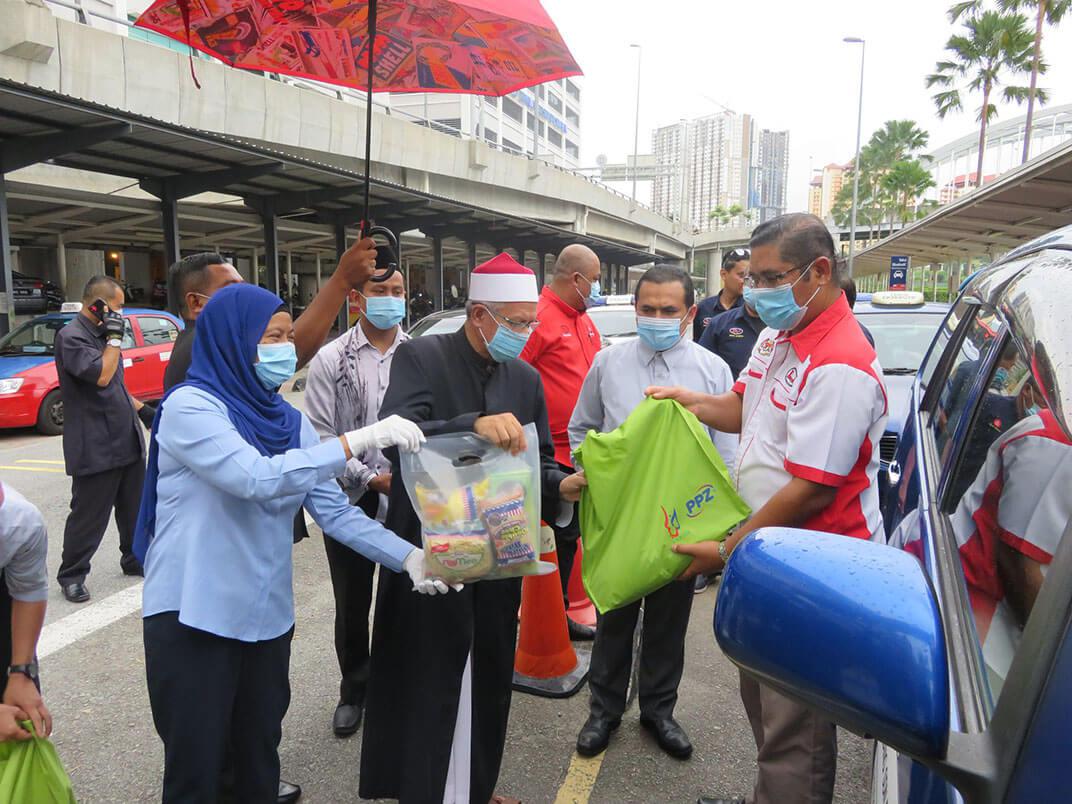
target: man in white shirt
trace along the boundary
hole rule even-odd
[[[376,422],[388,386],[393,356],[399,344],[408,339],[399,326],[406,312],[406,292],[402,273],[397,271],[384,282],[367,281],[355,291],[362,316],[355,327],[321,349],[310,364],[305,393],[305,411],[323,441]],[[339,738],[354,734],[361,725],[369,667],[369,621],[375,564],[332,538],[324,538],[336,604],[335,645],[341,672],[340,698],[333,717],[333,731]],[[345,475],[338,480],[353,505],[361,507],[368,517],[384,521],[392,469],[380,450],[372,449],[348,461]],[[390,258],[385,252],[378,263]]]
[[[635,299],[639,337],[598,352],[582,387],[568,430],[571,447],[580,446],[589,430],[608,432],[617,428],[642,401],[648,386],[680,385],[714,394],[728,393],[734,381],[725,362],[687,337],[697,312],[692,280],[684,270],[666,264],[650,268],[638,282]],[[675,758],[686,759],[692,754],[692,744],[673,716],[684,659],[684,643],[691,607],[693,583],[673,582],[644,597],[644,638],[640,657],[639,696],[641,725],[653,733],[661,748]],[[590,716],[578,736],[577,751],[584,756],[594,756],[605,750],[624,713],[631,666],[632,642],[642,600],[606,613],[599,620],[592,654],[590,680]],[[728,467],[732,465],[737,437],[707,429]]]

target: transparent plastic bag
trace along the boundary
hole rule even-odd
[[[540,561],[540,504],[541,494],[539,442],[535,424],[524,426],[527,449],[515,457],[470,432],[429,437],[418,453],[401,453],[401,476],[412,504],[421,522],[427,575],[452,583],[543,574],[552,571],[555,565]]]

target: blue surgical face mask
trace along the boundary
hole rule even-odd
[[[682,337],[681,323],[683,319],[671,318],[658,318],[637,316],[637,333],[639,338],[655,351],[665,351],[675,346]]]
[[[590,307],[599,302],[601,298],[601,286],[599,280],[597,279],[590,282],[590,289],[587,296],[583,296],[578,289],[577,291],[585,305],[586,308]]]
[[[745,288],[745,303],[754,308],[762,320],[768,327],[779,330],[793,330],[806,315],[807,306],[823,287],[821,285],[803,306],[796,303],[793,291],[794,286],[802,280],[805,274],[810,270],[811,264],[809,264],[794,283],[768,288]]]
[[[288,342],[279,344],[258,344],[257,349],[258,362],[254,364],[254,369],[259,381],[269,390],[276,390],[296,372],[297,366],[297,358],[294,344]]]
[[[405,318],[406,308],[405,298],[390,296],[382,296],[366,297],[362,294],[366,301],[366,307],[365,316],[374,327],[381,330],[389,330],[398,325]]]
[[[495,334],[490,341],[478,330],[488,349],[493,360],[499,363],[504,363],[518,358],[526,345],[530,333],[518,333],[499,323]]]
[[[996,389],[1004,388],[1008,381],[1008,370],[1004,367],[999,366],[995,371],[992,379],[991,386]]]

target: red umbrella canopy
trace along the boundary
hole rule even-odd
[[[539,0],[373,0],[378,9],[373,60],[373,91],[402,92],[440,92],[503,95],[524,87],[577,74],[581,71]],[[158,0],[138,18],[136,25],[176,39],[236,67],[291,75],[362,89],[367,89],[369,3],[349,0]]]

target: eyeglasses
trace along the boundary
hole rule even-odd
[[[798,271],[803,272],[809,269],[814,261],[807,264],[807,265],[795,267],[779,273],[767,273],[752,271],[744,280],[744,285],[751,289],[767,287],[768,288],[777,286],[791,274]]]
[[[490,312],[493,317],[502,321],[508,325],[512,329],[520,333],[522,332],[530,334],[538,327],[540,321],[524,322],[516,321],[497,313],[489,308],[485,308]]]

